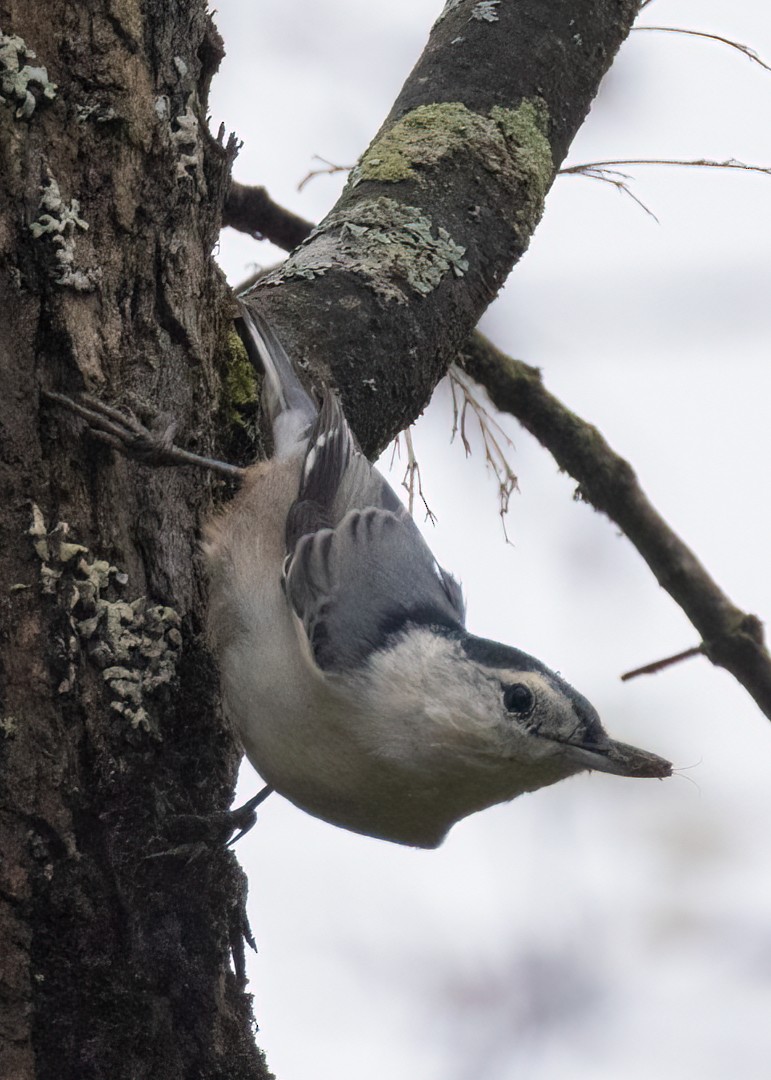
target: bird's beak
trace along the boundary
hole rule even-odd
[[[672,766],[670,762],[656,755],[629,745],[606,738],[603,742],[579,744],[565,741],[562,745],[570,749],[571,757],[586,769],[639,778],[664,778],[672,775]]]

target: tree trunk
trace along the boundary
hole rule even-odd
[[[231,796],[239,756],[219,713],[216,676],[202,639],[204,585],[198,553],[199,520],[212,504],[212,482],[202,473],[142,468],[83,438],[70,416],[39,402],[40,388],[138,395],[150,407],[171,407],[190,447],[208,450],[221,397],[229,296],[211,256],[233,152],[205,135],[206,96],[223,48],[203,4],[24,2],[2,11],[3,59],[0,323],[2,437],[0,754],[2,818],[0,838],[0,1073],[4,1078],[257,1077],[268,1075],[250,1038],[250,1003],[229,966],[230,945],[238,939],[239,870],[231,853],[214,848],[195,858],[171,853],[176,815],[222,809]]]
[[[0,0],[0,603],[0,1076],[9,1080],[261,1077],[269,1075],[252,1039],[251,1005],[241,981],[243,883],[233,855],[217,845],[192,845],[189,817],[224,809],[232,793],[239,753],[219,711],[216,674],[203,639],[205,589],[198,550],[201,519],[227,491],[203,472],[143,467],[82,436],[79,422],[41,399],[41,390],[90,391],[105,400],[133,401],[139,413],[172,410],[188,450],[230,457],[244,442],[231,421],[238,352],[231,347],[229,294],[212,259],[235,146],[211,139],[205,127],[208,87],[223,50],[202,0],[176,5],[154,0]],[[587,0],[539,0],[497,5],[450,3],[378,139],[400,126],[396,172],[386,173],[370,153],[324,229],[259,301],[301,357],[341,386],[358,433],[371,451],[421,408],[433,385],[529,240],[548,184],[636,10],[631,0],[598,6]],[[427,221],[410,239],[412,262],[373,273],[362,229],[382,245],[382,228],[401,228],[416,207]],[[418,116],[445,144],[415,146],[415,112]],[[317,256],[334,253],[325,273],[303,274],[303,259]]]

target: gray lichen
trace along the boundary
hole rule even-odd
[[[32,536],[32,541],[35,552],[42,562],[47,562],[50,558],[50,552],[48,544],[48,534],[44,518],[42,512],[38,506],[32,503],[32,522],[28,530],[28,535]]]
[[[7,714],[0,717],[0,738],[7,739],[11,739],[15,737],[19,726],[17,719],[12,715]]]
[[[526,244],[542,214],[544,199],[555,173],[548,137],[549,118],[547,106],[540,98],[522,100],[516,108],[494,107],[486,117],[459,102],[446,102],[420,106],[404,116],[369,147],[348,181],[351,189],[366,182],[394,184],[409,180],[418,185],[426,184],[435,169],[484,169],[495,178],[494,213]],[[449,273],[460,277],[467,271],[466,249],[420,207],[382,196],[361,197],[328,216],[283,265],[260,280],[268,286],[290,280],[312,280],[333,268],[360,275],[375,293],[405,303],[412,292],[427,296]],[[476,205],[469,213],[469,221],[478,222],[485,208]]]
[[[199,129],[199,121],[192,107],[192,93],[186,105],[185,112],[174,118],[174,126],[171,131],[171,140],[179,156],[176,168],[176,175],[179,180],[191,176],[203,193],[205,186],[203,168],[204,154]]]
[[[480,0],[472,10],[470,17],[471,20],[490,22],[497,22],[499,17],[495,9],[499,6],[501,0]]]
[[[446,229],[436,226],[420,208],[405,205],[384,197],[361,201],[354,206],[330,215],[322,223],[279,269],[262,279],[268,285],[287,280],[315,276],[332,266],[361,276],[374,291],[389,299],[407,303],[410,292],[425,296],[436,288],[447,274],[462,276],[468,268],[464,248],[455,242]]]
[[[490,22],[497,22],[499,17],[495,9],[500,5],[500,0],[479,0],[472,10],[468,21],[472,20]],[[447,0],[442,11],[433,26],[437,26],[462,3],[462,0]],[[463,39],[456,38],[453,44]]]
[[[4,34],[0,28],[0,100],[16,105],[15,115],[17,119],[30,120],[41,100],[52,100],[56,95],[57,86],[49,80],[47,70],[44,66],[33,66],[27,62],[36,59],[36,55],[19,36]]]
[[[152,697],[174,680],[182,640],[180,616],[172,607],[151,604],[144,595],[130,602],[121,598],[116,591],[129,583],[127,575],[106,561],[94,558],[87,547],[69,540],[69,526],[62,522],[49,532],[40,508],[32,504],[32,524],[28,531],[40,563],[41,591],[54,597],[67,613],[70,631],[64,643],[67,672],[58,687],[60,695],[72,692],[76,684],[79,666],[84,655],[99,670],[111,696],[111,709],[132,726],[160,740],[161,734],[153,715]]]
[[[50,174],[43,187],[39,207],[42,212],[36,221],[29,226],[33,238],[38,239],[47,235],[54,250],[54,264],[53,273],[55,283],[83,292],[93,291],[101,275],[99,270],[83,270],[75,268],[76,243],[77,231],[88,231],[88,224],[80,215],[80,205],[78,200],[72,199],[68,205],[62,197],[57,181]]]
[[[119,114],[113,106],[98,101],[93,103],[78,105],[76,111],[78,124],[85,124],[91,122],[98,124],[106,124],[119,119]]]

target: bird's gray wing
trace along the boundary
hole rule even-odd
[[[408,518],[407,512],[390,486],[362,453],[350,428],[337,397],[328,389],[323,396],[320,407],[308,434],[307,446],[297,497],[288,514],[286,530],[286,550],[290,555],[302,536],[324,527],[335,527],[350,510],[377,507]]]
[[[440,568],[413,521],[387,483],[360,452],[337,400],[327,393],[311,433],[298,496],[287,518],[286,598],[301,621],[317,664],[323,671],[345,671],[364,663],[369,655],[407,623],[458,628],[464,625],[464,605],[459,584]]]
[[[413,524],[384,509],[351,510],[335,528],[324,528],[301,537],[286,567],[285,586],[287,599],[303,625],[316,663],[324,671],[343,672],[363,664],[390,636],[409,623],[461,628],[464,615],[459,585],[439,567]]]

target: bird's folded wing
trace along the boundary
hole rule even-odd
[[[460,629],[464,621],[464,607],[459,584],[438,566],[411,519],[380,508],[350,511],[335,529],[327,528],[302,536],[287,563],[285,585],[288,601],[304,627],[316,664],[326,672],[343,672],[359,666],[392,635],[409,623]]]

